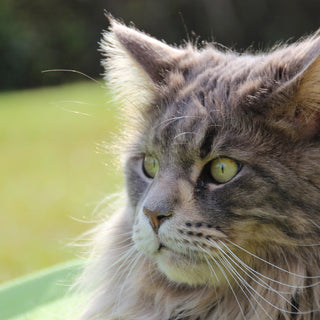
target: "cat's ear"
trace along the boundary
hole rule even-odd
[[[292,50],[291,61],[287,61],[286,69],[292,68],[291,75],[291,79],[285,81],[275,92],[272,99],[274,102],[278,101],[278,113],[274,108],[273,112],[278,116],[278,124],[283,126],[290,130],[292,135],[297,135],[303,138],[309,139],[320,134],[320,36],[314,36],[305,42],[300,44],[297,48]]]
[[[109,16],[110,26],[108,32],[104,33],[101,43],[101,48],[105,58],[103,62],[107,82],[113,91],[123,104],[133,105],[139,107],[150,104],[155,97],[158,89],[161,85],[165,77],[165,74],[170,70],[181,55],[183,50],[168,45],[132,27],[128,27]]]

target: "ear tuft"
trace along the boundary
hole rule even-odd
[[[108,32],[104,33],[101,43],[101,49],[105,58],[102,63],[105,69],[105,78],[112,91],[116,94],[116,98],[124,105],[132,105],[139,108],[151,104],[156,97],[159,86],[161,86],[166,74],[173,66],[177,58],[182,54],[183,50],[172,47],[141,32],[132,27],[128,27],[114,19],[111,15],[107,15],[111,25]]]
[[[100,45],[102,53],[105,58],[102,62],[105,72],[104,77],[110,90],[114,93],[116,99],[120,104],[124,106],[128,105],[129,106],[133,105],[138,107],[146,105],[154,98],[155,87],[148,77],[138,64],[129,54],[122,44],[114,31],[118,24],[113,18],[109,17],[111,25],[108,32],[103,34],[103,38]]]
[[[278,65],[274,72],[275,76],[275,80],[279,85],[272,95],[270,100],[273,107],[269,109],[269,115],[266,115],[271,121],[276,126],[286,130],[291,135],[303,139],[310,139],[319,134],[320,128],[320,38],[318,32],[316,34],[302,41],[275,52],[271,58],[276,61]]]

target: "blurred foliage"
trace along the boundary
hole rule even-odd
[[[55,72],[42,74],[42,70],[60,68],[75,69],[95,77],[99,76],[102,72],[99,62],[98,44],[102,30],[109,26],[103,10],[106,10],[127,23],[133,21],[137,27],[170,43],[182,44],[181,40],[189,37],[194,41],[199,40],[213,40],[238,49],[246,48],[252,44],[256,48],[265,48],[280,40],[295,39],[318,29],[319,23],[320,1],[316,0],[200,0],[72,0],[0,0],[0,73],[0,90],[58,83],[80,78],[71,74]]]

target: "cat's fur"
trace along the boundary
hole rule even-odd
[[[90,298],[81,319],[134,320],[167,320],[180,319],[197,320],[320,319],[320,60],[320,36],[316,34],[291,45],[280,46],[265,54],[238,54],[230,50],[223,52],[209,44],[200,50],[189,44],[182,48],[169,46],[133,28],[129,28],[111,18],[111,29],[104,34],[101,47],[106,58],[104,62],[108,84],[124,107],[124,112],[135,119],[135,131],[127,149],[125,169],[127,185],[127,198],[125,208],[99,227],[89,264],[81,277],[90,291]],[[222,156],[237,160],[243,167],[232,180],[224,184],[216,184],[210,177],[206,168],[212,159]],[[146,154],[159,159],[160,170],[153,180],[143,173],[142,162]],[[159,229],[153,229],[143,207],[159,213]]]

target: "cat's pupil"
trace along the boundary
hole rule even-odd
[[[210,171],[212,177],[216,183],[221,184],[225,183],[231,180],[237,175],[240,170],[240,166],[236,161],[229,158],[223,157],[225,158],[217,158],[215,159],[211,162]]]

